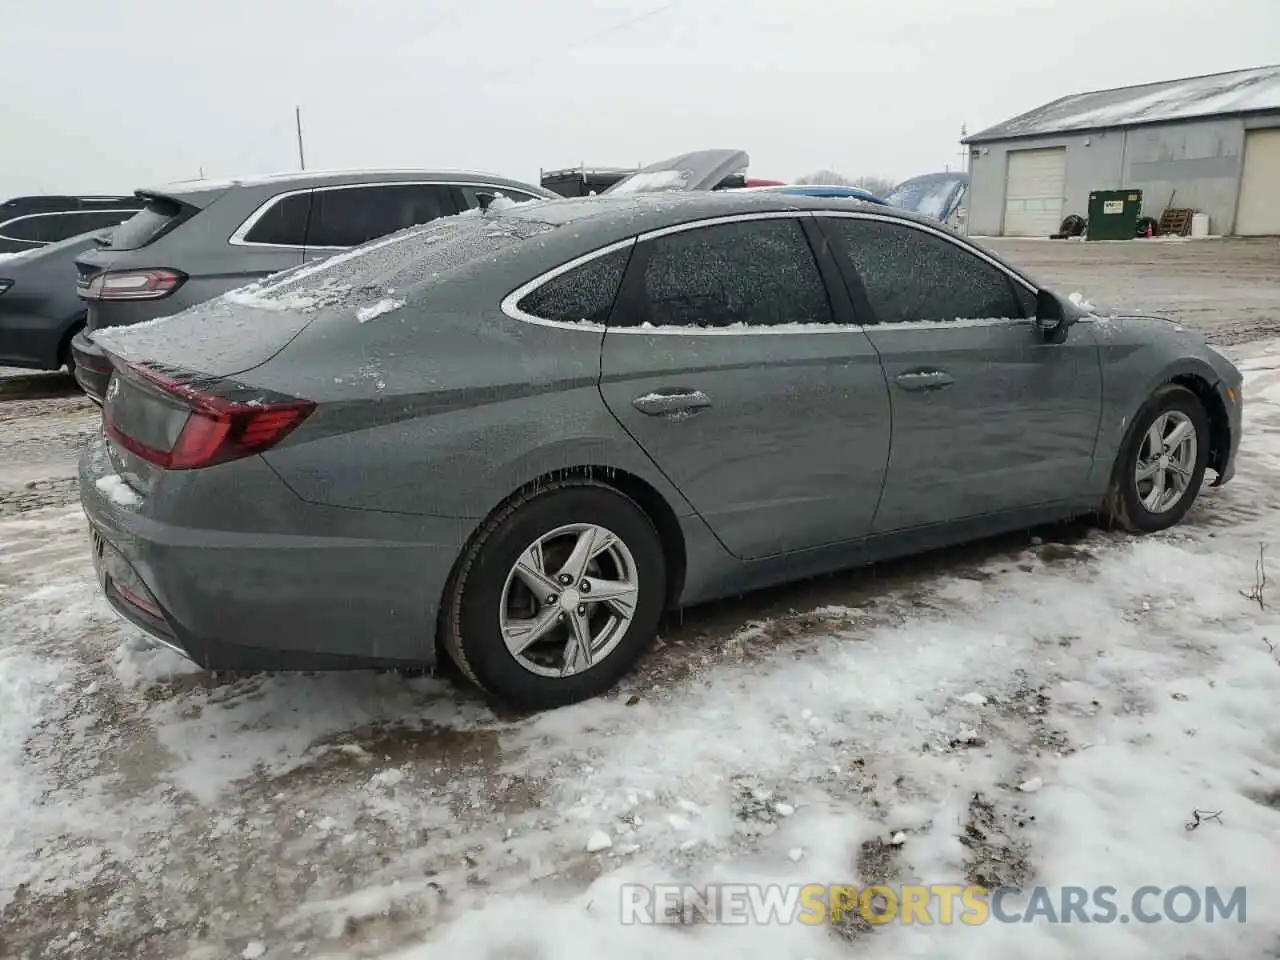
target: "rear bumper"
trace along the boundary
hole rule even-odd
[[[468,530],[458,521],[319,507],[302,501],[276,479],[281,492],[267,512],[298,532],[204,529],[159,522],[148,517],[148,499],[123,504],[98,488],[97,480],[115,473],[99,438],[83,454],[80,466],[81,501],[90,527],[94,561],[106,599],[119,614],[207,670],[325,670],[395,666],[430,667],[436,659],[436,613],[445,584]],[[260,459],[223,466],[250,473],[245,485],[257,493],[271,470]],[[185,489],[165,492],[166,500],[188,495]],[[258,525],[251,516],[244,526]]]
[[[75,378],[86,394],[95,402],[101,406],[112,371],[111,363],[104,351],[87,338],[83,331],[76,334],[71,341],[71,353]]]

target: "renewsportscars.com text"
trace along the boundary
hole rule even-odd
[[[871,924],[964,925],[975,926],[987,923],[1078,923],[1121,924],[1246,922],[1247,912],[1246,887],[1142,886],[1123,892],[1112,886],[1084,887],[1075,886],[989,889],[972,885],[880,885],[863,887],[830,884],[766,885],[745,883],[705,885],[625,885],[621,891],[621,922],[626,925],[707,923],[763,925],[797,923],[815,925],[859,918]]]

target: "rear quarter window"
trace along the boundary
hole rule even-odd
[[[633,247],[629,245],[623,249],[599,256],[544,283],[517,302],[517,309],[535,318],[564,323],[589,323],[602,325],[607,322],[621,285]]]

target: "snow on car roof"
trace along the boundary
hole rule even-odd
[[[1067,96],[970,136],[963,142],[972,143],[1070,131],[1145,124],[1157,122],[1280,109],[1280,64],[1264,67]]]

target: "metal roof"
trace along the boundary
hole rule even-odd
[[[1280,110],[1280,64],[1250,69],[1073,95],[1062,98],[967,137],[963,142],[972,143],[1173,121]]]

